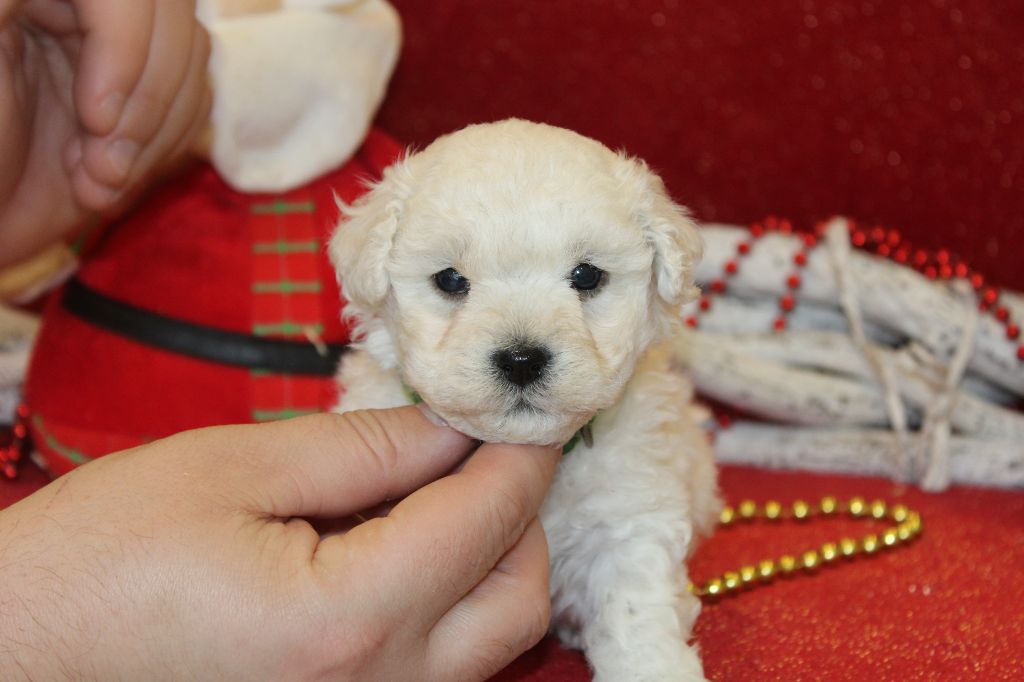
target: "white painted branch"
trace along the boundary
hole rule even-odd
[[[983,377],[972,374],[965,375],[961,384],[962,388],[967,392],[983,400],[1004,406],[1011,407],[1019,404],[1020,402],[1017,396],[1003,388],[992,384]]]
[[[779,315],[779,306],[777,298],[744,298],[730,295],[714,296],[710,310],[700,311],[699,330],[718,333],[761,334],[772,328],[772,324]],[[787,330],[829,330],[847,333],[849,328],[846,318],[838,308],[802,301],[787,317]],[[868,338],[884,345],[899,345],[905,338],[889,330],[868,322],[865,327]],[[693,302],[683,307],[682,315],[684,319],[698,313],[699,303]]]
[[[851,275],[856,279],[857,303],[867,320],[920,343],[944,364],[951,359],[959,343],[965,319],[964,305],[945,284],[932,282],[913,270],[861,252],[853,252],[850,258]],[[798,237],[773,233],[756,240],[749,253],[741,259],[739,272],[729,279],[729,295],[747,298],[781,296],[786,290],[786,275],[794,270],[793,257],[803,244]],[[981,317],[969,366],[972,371],[1019,395],[1024,395],[1024,364],[1016,358],[1016,345],[1006,339],[1003,328],[992,316]],[[736,245],[750,236],[745,228],[725,225],[706,225],[703,229],[705,255],[697,270],[697,280],[703,285],[720,277],[725,263],[736,258]],[[798,294],[797,312],[807,301],[838,309],[838,295],[832,263],[824,249],[815,248],[801,272],[803,282]],[[1006,294],[1003,301],[1016,312],[1021,301],[1014,294]]]
[[[869,385],[881,394],[873,372],[851,337],[834,332],[794,331],[778,334],[748,335],[711,335],[699,332],[701,347],[727,348],[736,353],[790,367],[842,375]],[[1024,441],[1024,415],[1015,410],[1003,408],[962,390],[956,392],[950,422],[954,429],[962,434],[988,438]],[[941,389],[941,370],[918,349],[908,348],[896,351],[878,348],[877,352],[884,357],[897,374],[897,387],[902,398],[919,412],[924,411]],[[736,372],[752,366],[748,363],[740,363]]]
[[[37,317],[0,304],[0,424],[11,424],[14,420],[14,413],[21,396],[20,388],[27,370],[33,343],[39,327],[39,321]]]
[[[40,322],[37,316],[8,306],[0,302],[0,348],[9,342],[34,338],[40,326]]]
[[[744,422],[738,422],[716,434],[715,449],[718,462],[753,465],[774,468],[795,468],[819,471],[882,476],[903,480],[919,472],[900,471],[899,463],[905,461],[897,436],[890,431],[875,429],[835,429],[775,426]],[[1019,441],[989,440],[976,438],[952,437],[949,444],[949,471],[953,483],[1011,488],[1024,486],[1024,462]]]
[[[39,327],[39,320],[34,316],[0,304],[0,388],[6,388],[20,384],[26,372],[30,351]]]
[[[771,360],[759,358],[732,345],[727,337],[689,331],[680,335],[677,342],[678,355],[687,368],[699,392],[709,397],[748,412],[789,423],[813,425],[886,425],[888,420],[880,391],[857,380],[805,369],[793,368]]]

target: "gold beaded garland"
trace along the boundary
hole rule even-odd
[[[770,582],[778,575],[792,575],[799,569],[812,572],[841,558],[849,559],[861,554],[868,555],[909,542],[922,533],[921,515],[901,504],[889,506],[882,499],[867,503],[863,498],[855,497],[843,504],[833,497],[823,497],[816,507],[802,500],[794,501],[788,509],[776,501],[768,501],[760,507],[753,500],[744,500],[735,508],[725,506],[720,515],[720,525],[728,526],[761,518],[772,521],[784,519],[805,520],[817,515],[829,516],[844,512],[855,518],[867,518],[871,520],[888,520],[895,523],[880,535],[870,533],[858,541],[848,537],[804,551],[798,556],[787,554],[775,560],[767,559],[708,580],[699,586],[691,582],[689,590],[701,598],[709,600],[762,583]]]

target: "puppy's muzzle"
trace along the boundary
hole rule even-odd
[[[492,361],[499,374],[511,383],[523,388],[536,381],[541,379],[550,360],[550,354],[545,348],[538,346],[517,346],[494,352]]]

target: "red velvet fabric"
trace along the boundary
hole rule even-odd
[[[801,0],[590,0],[521,0],[489,4],[466,0],[392,0],[405,20],[405,51],[378,122],[404,142],[421,144],[465,124],[515,115],[565,125],[646,158],[665,178],[672,193],[704,219],[745,223],[771,212],[792,217],[799,226],[835,212],[901,229],[911,241],[928,248],[948,247],[1003,285],[1024,289],[1017,245],[1024,228],[1020,197],[1024,181],[1024,6],[1018,0]],[[726,466],[721,479],[727,499],[814,499],[829,494],[902,500],[923,512],[926,535],[912,546],[745,593],[704,609],[695,632],[712,680],[1011,680],[1024,671],[1024,579],[1024,494],[959,487],[937,496],[874,479],[771,472]],[[721,532],[702,547],[690,564],[698,579],[758,559],[799,550],[845,533],[859,533],[865,524],[832,522],[821,525],[747,526]],[[548,639],[497,678],[541,682],[589,679],[583,658]],[[0,483],[0,506],[41,486],[45,476],[28,466],[15,484]]]
[[[910,240],[926,248],[949,247],[1004,286],[1024,289],[1024,271],[1018,265],[1024,217],[1024,6],[1019,0],[528,0],[482,3],[471,0],[392,0],[404,20],[405,48],[378,122],[404,142],[424,145],[438,135],[474,122],[517,116],[563,125],[645,158],[665,179],[674,196],[704,220],[746,223],[772,213],[790,217],[800,227],[836,213],[901,229]]]

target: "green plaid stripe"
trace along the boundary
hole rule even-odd
[[[264,336],[274,334],[293,335],[304,334],[308,329],[317,334],[323,334],[323,324],[319,323],[308,325],[288,321],[271,324],[255,324],[252,328],[252,334],[259,336]]]
[[[281,215],[296,213],[313,213],[315,210],[315,205],[313,201],[301,202],[287,202],[282,200],[272,201],[274,202],[251,204],[250,209],[251,213],[258,215],[264,215],[268,214]]]
[[[294,293],[319,293],[323,287],[320,281],[291,281],[285,280],[276,282],[268,281],[253,282],[252,289],[252,293],[279,293],[283,294]]]
[[[60,455],[77,464],[86,464],[94,459],[79,451],[60,443],[56,438],[45,429],[42,418],[37,415],[33,415],[33,422],[37,429],[43,436],[47,446]]]
[[[256,254],[281,254],[281,255],[293,253],[315,253],[319,251],[320,247],[319,242],[315,240],[305,241],[292,241],[280,240],[273,242],[257,242],[253,244],[252,251]]]

